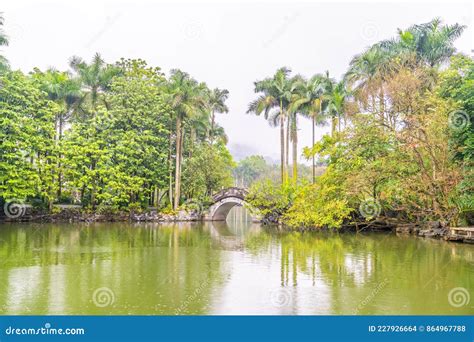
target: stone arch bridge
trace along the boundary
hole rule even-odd
[[[235,206],[242,206],[246,203],[245,199],[248,193],[247,189],[235,187],[231,187],[222,190],[214,195],[212,196],[213,204],[209,207],[208,211],[204,215],[204,220],[213,221],[225,221],[227,216],[231,209]],[[259,221],[259,219],[253,216],[252,219],[254,221]]]

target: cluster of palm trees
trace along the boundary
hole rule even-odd
[[[336,129],[336,123],[339,117],[344,114],[344,107],[346,99],[349,95],[343,82],[338,83],[330,77],[328,71],[324,74],[317,74],[308,79],[300,75],[291,76],[291,70],[285,67],[278,69],[274,76],[260,81],[255,82],[255,92],[259,94],[258,98],[251,102],[248,107],[248,113],[263,114],[272,126],[280,125],[281,182],[286,183],[289,179],[289,168],[290,140],[292,144],[292,182],[296,185],[298,174],[298,120],[299,116],[310,118],[312,127],[312,143],[315,144],[315,126],[323,125],[330,119],[332,123],[332,134]],[[314,156],[312,160],[313,172],[313,183],[315,178],[315,161]]]
[[[164,100],[171,110],[163,115],[169,115],[170,134],[169,139],[169,200],[175,210],[179,207],[181,196],[181,180],[185,132],[189,132],[189,156],[191,156],[193,144],[199,141],[206,141],[212,145],[216,139],[226,142],[227,138],[222,127],[217,124],[215,118],[215,114],[229,112],[225,102],[230,94],[227,90],[217,89],[209,89],[205,83],[198,82],[187,73],[180,70],[172,70],[168,79],[163,77],[163,82],[157,85]],[[78,57],[73,57],[70,61],[71,72],[63,72],[52,69],[42,72],[36,69],[33,75],[41,84],[43,89],[51,100],[59,104],[62,109],[56,118],[57,138],[58,142],[62,139],[64,128],[72,118],[78,120],[93,116],[100,104],[108,108],[107,95],[114,77],[120,75],[122,71],[119,65],[107,64],[97,53],[89,64]],[[61,174],[59,174],[59,185],[58,197],[61,197]]]
[[[405,30],[398,30],[398,35],[394,38],[376,43],[360,54],[355,56],[350,63],[349,68],[344,77],[345,82],[352,91],[361,111],[371,112],[379,116],[382,125],[395,128],[397,124],[396,119],[390,111],[390,102],[387,98],[386,93],[387,83],[402,70],[406,70],[411,73],[418,73],[422,72],[426,86],[430,87],[434,85],[439,67],[448,61],[455,51],[454,42],[463,32],[465,26],[457,24],[451,25],[443,25],[438,17],[429,22],[412,26]]]
[[[205,83],[197,81],[188,74],[179,70],[172,70],[168,79],[163,76],[162,81],[158,85],[162,97],[171,110],[163,115],[169,115],[169,200],[175,210],[179,206],[181,198],[181,178],[185,135],[188,131],[188,156],[192,155],[193,145],[199,141],[206,141],[212,145],[217,141],[227,142],[227,138],[222,127],[217,124],[215,118],[216,113],[228,113],[228,108],[225,103],[230,93],[224,89],[209,89]],[[122,72],[119,63],[113,65],[106,63],[100,55],[96,54],[89,63],[78,57],[71,58],[69,65],[71,70],[65,72],[52,69],[43,72],[36,68],[32,74],[32,78],[36,80],[49,99],[57,104],[60,109],[55,119],[56,133],[55,141],[58,145],[63,137],[64,130],[74,122],[93,117],[101,104],[109,109],[107,93],[115,76],[119,76]],[[8,45],[8,39],[2,28],[4,20],[0,12],[0,47]],[[0,72],[9,70],[9,63],[0,53]],[[61,172],[59,172],[58,199],[61,195],[62,189]]]
[[[181,180],[184,136],[184,124],[190,125],[190,145],[194,144],[200,130],[205,136],[209,143],[213,143],[216,136],[226,140],[225,134],[222,128],[215,123],[215,113],[228,113],[228,108],[225,103],[229,95],[229,91],[216,88],[212,90],[208,89],[205,83],[201,83],[192,78],[189,74],[176,69],[171,71],[170,77],[166,85],[166,95],[175,117],[175,128],[176,136],[175,143],[176,147],[174,187],[174,201],[171,189],[172,183],[172,177],[170,177],[170,188],[169,190],[170,202],[175,210],[179,205],[181,190]]]
[[[331,133],[341,129],[341,123],[347,124],[350,113],[359,112],[371,113],[380,116],[380,124],[396,130],[397,122],[394,116],[394,111],[390,109],[390,101],[386,95],[386,86],[389,79],[403,68],[411,72],[423,68],[425,74],[435,78],[437,69],[445,63],[455,51],[453,44],[466,27],[458,24],[444,26],[438,18],[427,23],[412,26],[405,30],[400,30],[395,38],[378,42],[351,60],[348,70],[340,82],[336,82],[328,73],[315,75],[307,80],[299,75],[291,76],[290,68],[279,68],[273,76],[260,81],[255,82],[255,91],[259,96],[248,105],[248,113],[262,114],[273,125],[280,125],[281,183],[289,182],[289,142],[292,141],[292,152],[293,162],[292,179],[295,185],[297,181],[297,154],[298,116],[311,118],[313,145],[315,137],[315,127],[331,121]],[[313,155],[313,183],[315,172],[315,161]]]

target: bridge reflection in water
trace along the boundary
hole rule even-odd
[[[3,225],[0,233],[0,314],[146,314],[367,314],[472,314],[471,304],[456,308],[448,303],[448,293],[455,286],[472,289],[472,262],[474,253],[471,245],[447,244],[442,241],[417,239],[383,234],[340,234],[320,232],[289,232],[243,220],[245,216],[233,217],[236,208],[230,211],[226,222],[134,223],[61,224],[57,223]],[[93,302],[98,289],[106,289],[110,299],[107,305],[98,306]]]
[[[207,223],[206,228],[209,229],[210,235],[217,246],[224,250],[243,250],[246,236],[250,233],[256,233],[260,232],[262,228],[260,224],[253,222],[252,216],[246,208],[241,206],[234,206],[229,212],[225,221],[212,221]]]

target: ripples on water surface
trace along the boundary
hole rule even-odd
[[[377,233],[356,234],[337,234],[282,232],[232,217],[227,223],[130,224],[120,223],[89,224],[5,224],[0,226],[0,314],[258,314],[474,314],[474,246]],[[463,287],[471,298],[467,304],[457,307],[450,305],[448,295],[451,289]]]

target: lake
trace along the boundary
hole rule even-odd
[[[227,222],[183,223],[168,224],[144,223],[49,224],[0,224],[0,314],[77,314],[100,315],[124,314],[165,315],[187,314],[196,315],[249,314],[288,315],[377,314],[440,314],[457,315],[474,313],[474,246],[386,233],[358,233],[287,232],[249,222],[234,214]]]

